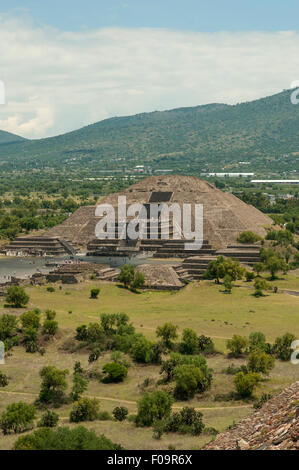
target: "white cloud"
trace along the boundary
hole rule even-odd
[[[109,117],[216,102],[233,103],[250,100],[274,93],[290,87],[292,81],[299,79],[298,53],[299,49],[299,32],[226,32],[208,33],[175,31],[155,29],[134,29],[106,28],[95,31],[75,32],[64,32],[48,27],[40,28],[31,23],[0,15],[0,79],[5,82],[7,103],[0,107],[0,128],[31,138],[38,138],[65,132]]]

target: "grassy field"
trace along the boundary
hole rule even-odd
[[[202,396],[197,396],[187,404],[202,410],[205,424],[222,431],[252,411],[252,405],[241,401],[227,402],[214,402],[215,394],[233,391],[233,376],[223,373],[223,369],[233,362],[236,366],[245,362],[241,359],[233,360],[226,357],[226,340],[234,334],[248,335],[253,331],[263,331],[270,343],[277,337],[289,331],[299,337],[299,298],[285,293],[270,294],[262,298],[253,298],[251,289],[241,287],[233,289],[232,295],[227,295],[222,292],[223,288],[211,282],[193,283],[177,293],[146,291],[136,295],[113,284],[90,282],[73,286],[63,286],[61,290],[57,287],[54,293],[47,292],[46,286],[26,288],[30,298],[29,308],[37,307],[43,310],[50,308],[56,310],[60,328],[56,338],[46,346],[46,355],[26,354],[23,347],[15,348],[12,355],[0,369],[11,378],[8,387],[0,390],[0,413],[4,410],[7,404],[17,401],[33,402],[39,391],[40,382],[39,371],[44,365],[55,365],[60,368],[72,370],[75,362],[79,360],[84,368],[88,368],[88,354],[83,352],[67,353],[63,347],[66,342],[73,340],[75,328],[81,324],[98,321],[101,313],[123,312],[128,314],[137,331],[142,332],[150,339],[155,339],[155,328],[168,320],[178,325],[180,334],[185,327],[193,328],[197,333],[213,337],[217,349],[225,354],[208,358],[208,364],[214,371],[212,388]],[[158,441],[152,438],[152,429],[139,429],[129,422],[98,421],[86,425],[99,433],[104,433],[115,442],[119,443],[127,449],[167,449],[170,444],[178,449],[197,449],[212,438],[204,435],[199,437],[172,435],[165,435]],[[112,411],[114,407],[120,404],[127,407],[132,414],[136,412],[136,401],[141,397],[144,390],[142,386],[145,378],[150,378],[149,391],[154,389],[156,381],[161,377],[158,366],[139,366],[133,364],[129,369],[128,377],[123,384],[104,384],[97,381],[90,381],[87,395],[100,398],[102,410]],[[257,397],[264,393],[277,393],[289,384],[299,379],[299,368],[289,362],[283,363],[276,360],[276,366],[267,379],[263,381],[256,393]],[[299,290],[299,280],[294,273],[274,283],[281,288]],[[0,449],[10,449],[16,436],[0,437]],[[102,290],[97,301],[89,299],[90,288],[98,286]],[[58,410],[62,421],[67,424],[70,406],[64,406]],[[95,367],[100,371],[104,363],[109,362],[110,354],[108,353],[101,357]],[[12,313],[19,315],[25,310],[4,309],[3,300],[0,304],[0,313]],[[187,402],[176,402],[173,406],[179,408],[185,406]]]

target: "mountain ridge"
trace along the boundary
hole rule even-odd
[[[299,137],[297,130],[299,126],[298,108],[290,102],[290,90],[286,90],[280,93],[253,101],[232,105],[217,103],[126,116],[109,118],[61,135],[35,140],[20,140],[12,144],[8,142],[0,146],[0,162],[6,161],[7,167],[37,167],[78,168],[88,166],[91,170],[123,168],[133,167],[140,163],[153,167],[177,169],[178,165],[194,165],[203,170],[220,168],[239,160],[258,161],[262,166],[267,158],[282,159],[286,153],[292,155],[291,162],[287,162],[294,171],[298,167]],[[283,168],[285,161],[279,164]]]

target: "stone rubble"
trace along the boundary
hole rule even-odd
[[[258,410],[241,421],[232,429],[226,431],[218,435],[215,440],[205,446],[203,450],[299,450],[299,380],[286,389],[280,394],[270,400],[266,403]]]

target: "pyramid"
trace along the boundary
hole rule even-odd
[[[100,204],[110,204],[115,207],[117,213],[118,196],[126,196],[128,205],[135,203],[139,203],[147,205],[158,203],[170,204],[177,203],[182,208],[182,204],[203,204],[203,238],[213,249],[219,249],[235,244],[238,235],[244,231],[251,231],[263,237],[267,234],[266,227],[272,226],[272,219],[252,206],[245,203],[230,193],[225,193],[208,182],[192,176],[184,176],[168,175],[166,176],[151,176],[135,184],[121,192],[112,194],[102,199]],[[63,223],[47,232],[45,236],[65,238],[78,246],[85,247],[95,240],[95,228],[99,218],[95,217],[95,206],[86,206],[79,209]],[[117,241],[111,241],[111,245],[121,242]],[[194,226],[194,219],[191,224]],[[98,240],[98,245],[102,242]]]

